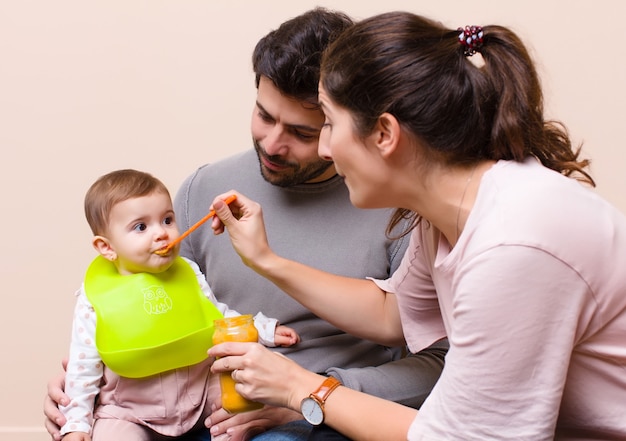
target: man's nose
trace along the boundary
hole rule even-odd
[[[268,133],[263,141],[263,147],[266,153],[271,156],[283,154],[287,146],[285,139],[285,133],[283,128],[277,123]]]

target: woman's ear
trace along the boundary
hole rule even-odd
[[[401,137],[401,130],[399,122],[392,114],[386,112],[379,116],[379,117],[374,130],[375,138],[375,142],[378,149],[383,157],[387,157],[395,151]]]
[[[98,253],[108,260],[112,261],[116,260],[117,256],[116,252],[112,247],[110,243],[105,237],[101,236],[94,236],[92,240],[92,244]]]

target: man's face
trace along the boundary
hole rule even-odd
[[[258,88],[256,104],[252,115],[251,130],[255,149],[259,158],[261,172],[264,178],[273,185],[287,187],[305,183],[321,182],[330,178],[336,174],[332,162],[321,159],[318,155],[318,146],[319,136],[324,120],[324,115],[318,108],[286,96],[281,93],[267,77],[261,77]]]

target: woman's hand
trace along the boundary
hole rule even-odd
[[[232,376],[236,383],[235,390],[246,398],[274,406],[281,406],[300,412],[301,401],[319,387],[327,377],[308,371],[281,354],[272,351],[257,343],[228,342],[216,345],[209,349],[208,356],[217,357],[211,368],[212,373],[232,372]],[[346,387],[338,387],[326,403],[327,417],[326,423],[352,439],[363,439],[406,440],[409,426],[416,416],[416,410],[399,404],[352,390]],[[211,420],[209,424],[217,424],[220,430],[218,421]]]
[[[285,407],[300,412],[300,402],[323,382],[324,377],[308,371],[281,354],[270,350],[257,343],[226,342],[212,347],[209,351],[209,356],[219,357],[213,364],[211,369],[213,373],[231,372],[236,383],[235,390],[243,396],[251,400],[275,406]]]
[[[261,206],[257,203],[234,191],[230,191],[216,197],[212,205],[216,213],[211,225],[215,234],[221,234],[227,229],[234,248],[241,258],[244,264],[256,270],[262,261],[273,254],[268,243]],[[231,194],[237,195],[237,199],[229,205],[222,201]]]

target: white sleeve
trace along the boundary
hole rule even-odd
[[[201,271],[198,265],[194,262],[186,258],[182,258],[188,262],[195,272],[198,282],[204,294],[218,309],[225,317],[232,317],[242,315],[235,310],[230,309],[226,304],[218,301],[208,283],[205,276]],[[259,342],[264,345],[270,347],[275,347],[275,341],[274,339],[276,327],[278,326],[278,320],[266,317],[265,315],[260,312],[254,317],[254,323],[259,335]]]
[[[98,393],[103,371],[103,364],[95,345],[95,335],[96,317],[95,312],[84,294],[84,288],[82,287],[76,294],[77,298],[74,313],[69,357],[65,381],[65,391],[71,400],[68,406],[58,406],[68,421],[61,429],[61,434],[72,432],[83,432],[90,433],[93,423],[94,402]]]
[[[259,336],[259,342],[264,345],[268,347],[275,347],[275,332],[278,325],[278,320],[276,319],[266,317],[262,312],[258,312],[254,318],[254,324],[258,332]]]

